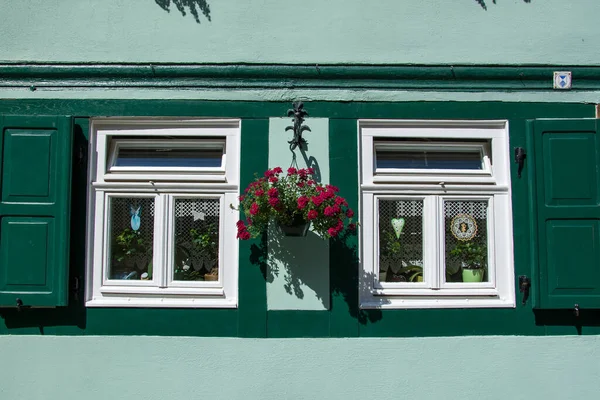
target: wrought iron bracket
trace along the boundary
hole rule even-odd
[[[285,131],[293,130],[294,135],[291,141],[288,142],[292,151],[298,147],[302,148],[302,147],[309,143],[301,136],[304,131],[311,131],[307,125],[303,125],[305,118],[309,114],[304,110],[304,106],[302,101],[298,101],[293,103],[293,109],[289,109],[287,113],[288,117],[293,117],[293,125],[286,127]]]

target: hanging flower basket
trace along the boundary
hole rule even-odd
[[[313,231],[325,239],[338,236],[344,229],[355,229],[356,225],[352,223],[353,211],[349,208],[346,200],[337,194],[339,190],[336,186],[317,184],[311,175],[315,172],[310,168],[304,169],[289,168],[286,175],[282,177],[283,171],[279,166],[265,172],[263,177],[257,178],[246,188],[244,194],[240,198],[240,207],[246,216],[246,221],[238,221],[237,226],[238,230],[237,237],[243,241],[258,236],[267,230],[269,222],[273,222],[279,225],[282,232],[288,236],[305,236],[312,224]]]
[[[306,236],[311,224],[310,222],[305,220],[301,215],[296,215],[293,220],[291,224],[280,223],[279,226],[280,229],[285,236],[296,237],[302,237]]]

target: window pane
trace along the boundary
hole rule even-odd
[[[444,201],[445,233],[445,248],[446,282],[488,282],[488,278],[487,220],[489,205],[487,201],[469,201]]]
[[[130,167],[208,167],[216,168],[221,167],[223,151],[215,149],[153,148],[146,149],[140,148],[120,148],[113,166]]]
[[[376,158],[376,168],[381,169],[443,169],[482,170],[483,166],[482,161],[481,154],[477,149],[471,150],[452,151],[431,149],[425,150],[410,150],[378,150]]]
[[[175,281],[218,281],[219,267],[219,231],[220,203],[219,199],[197,198],[193,199],[175,199],[175,237],[174,268],[173,275]]]
[[[146,280],[152,280],[152,267],[154,224],[154,199],[134,197],[129,198],[111,197],[109,201],[110,235],[109,240],[111,244],[109,257],[108,274],[109,279]]]
[[[379,280],[383,282],[423,282],[423,200],[379,200],[379,219],[378,223],[379,231]]]

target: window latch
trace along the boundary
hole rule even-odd
[[[518,165],[518,172],[517,174],[518,178],[521,178],[521,175],[525,158],[526,158],[526,153],[524,148],[522,147],[516,147],[515,150],[515,160]]]
[[[523,295],[522,301],[522,305],[525,305],[528,299],[530,292],[531,282],[530,278],[524,275],[520,275],[522,276],[519,276],[519,291],[524,294]]]

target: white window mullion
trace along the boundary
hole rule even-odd
[[[154,280],[158,286],[158,287],[163,288],[167,287],[167,269],[169,253],[169,236],[168,232],[169,228],[168,219],[168,209],[170,196],[161,194],[155,197],[155,218],[154,241],[153,274]]]
[[[424,271],[427,283],[429,288],[435,289],[439,288],[438,256],[437,245],[438,241],[437,236],[438,232],[437,227],[437,215],[438,213],[437,196],[428,196],[424,198],[424,221],[423,234],[424,256]]]

